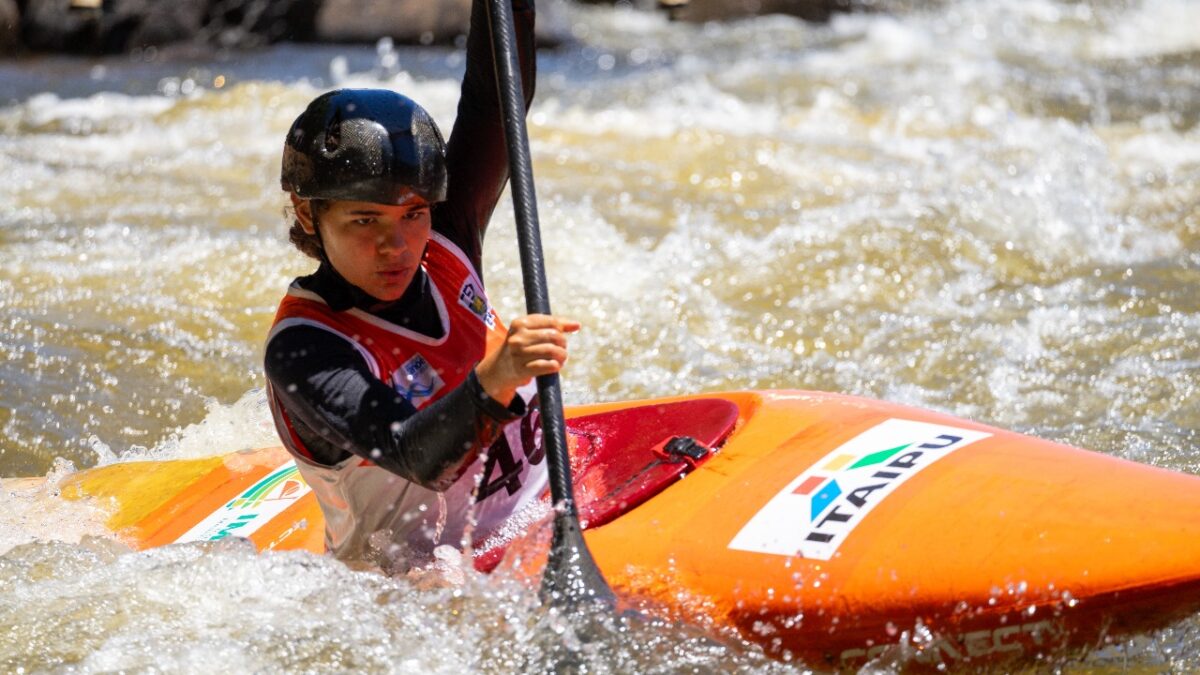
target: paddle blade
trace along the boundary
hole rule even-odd
[[[578,519],[556,506],[553,541],[544,574],[540,594],[544,603],[560,608],[573,609],[591,605],[612,609],[616,607],[616,598],[595,563],[583,539]]]

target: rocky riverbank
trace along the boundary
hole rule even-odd
[[[50,53],[89,55],[124,53],[151,48],[194,47],[225,49],[246,49],[283,41],[314,42],[374,42],[386,37],[400,44],[432,44],[453,42],[466,32],[471,0],[0,0],[0,56]],[[634,4],[649,11],[665,11],[674,19],[689,21],[712,21],[766,13],[784,13],[810,20],[825,20],[834,12],[848,10],[854,0],[640,0]],[[550,46],[570,39],[570,27],[556,17],[555,6],[573,0],[540,0],[539,43]]]

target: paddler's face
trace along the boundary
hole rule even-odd
[[[373,297],[387,302],[400,298],[415,276],[431,232],[430,205],[416,198],[400,206],[350,201],[328,201],[314,216],[310,201],[293,198],[297,216],[306,232],[313,235],[319,226],[322,245],[329,261],[345,279]]]

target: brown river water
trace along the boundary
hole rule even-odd
[[[824,27],[776,16],[710,26],[679,25],[637,10],[566,9],[576,43],[541,55],[538,95],[529,120],[553,308],[583,321],[563,382],[567,404],[732,389],[793,388],[844,392],[931,409],[1149,464],[1200,475],[1200,1],[1129,1],[967,0],[840,17]],[[261,344],[286,282],[311,266],[287,245],[278,170],[283,133],[310,98],[334,86],[389,86],[422,102],[448,131],[454,115],[463,54],[453,48],[397,49],[378,47],[282,46],[258,53],[199,59],[146,54],[98,60],[40,58],[0,66],[0,478],[62,474],[121,459],[197,457],[276,443],[262,391]],[[427,591],[307,554],[257,556],[236,542],[127,554],[99,539],[95,512],[42,490],[0,490],[0,672],[531,672],[562,666],[547,644],[570,633],[559,617],[538,608],[535,594],[512,580],[472,578],[460,589]],[[738,639],[667,622],[622,627],[575,654],[589,672],[805,672],[806,664],[772,662]],[[1073,672],[1200,671],[1200,616],[1162,630],[1043,662],[1039,670]],[[484,250],[490,295],[505,317],[523,308],[511,210],[503,201]]]

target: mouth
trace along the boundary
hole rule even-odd
[[[408,267],[401,267],[399,268],[389,268],[378,270],[376,273],[378,277],[389,283],[398,283],[405,280],[411,275],[412,268]]]

